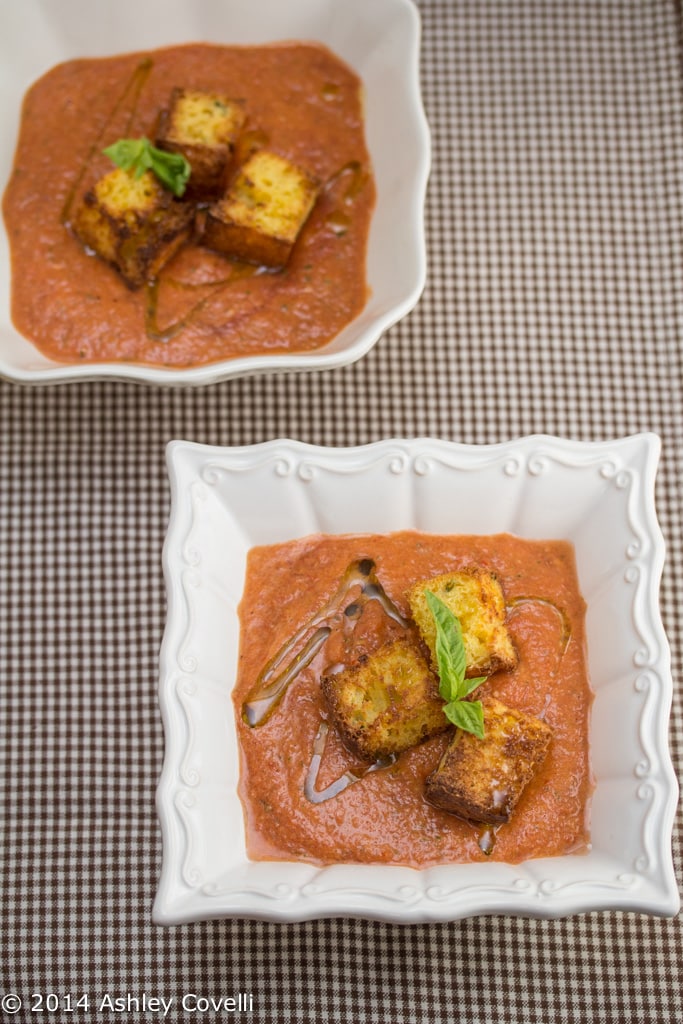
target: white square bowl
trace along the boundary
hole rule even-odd
[[[17,139],[22,96],[34,81],[57,63],[79,57],[97,57],[204,40],[216,44],[258,44],[288,40],[316,41],[327,46],[355,70],[364,83],[367,142],[376,182],[377,200],[368,238],[367,277],[370,294],[365,309],[326,346],[313,352],[242,357],[193,368],[169,369],[131,363],[63,364],[49,359],[15,329],[10,318],[10,258],[6,231],[0,231],[0,375],[21,383],[44,384],[100,379],[118,379],[160,385],[201,385],[255,373],[326,369],[348,364],[363,356],[387,329],[414,308],[424,287],[426,271],[423,206],[430,163],[430,136],[421,101],[419,75],[420,20],[412,0],[249,0],[145,0],[105,0],[95,8],[90,0],[24,0],[4,7],[0,37],[0,189],[9,179]]]
[[[660,448],[658,436],[647,433],[609,442],[581,443],[539,435],[492,446],[470,446],[429,439],[384,441],[358,448],[330,449],[282,439],[250,447],[221,448],[176,441],[167,448],[173,503],[163,559],[168,598],[168,619],[161,652],[160,700],[168,745],[156,799],[163,832],[163,865],[153,918],[162,925],[227,915],[285,921],[334,916],[355,916],[404,923],[448,920],[491,913],[553,918],[591,910],[622,909],[667,916],[679,911],[679,894],[672,863],[671,838],[678,788],[668,748],[668,723],[673,690],[669,650],[657,602],[665,549],[654,506],[654,486]],[[445,865],[420,870],[397,866],[342,864],[320,868],[303,862],[252,862],[246,855],[242,807],[237,793],[238,755],[231,691],[235,677],[239,638],[238,605],[242,594],[247,552],[252,546],[281,542],[312,533],[381,533],[404,529],[438,533],[490,534],[506,531],[526,538],[571,540],[575,548],[580,586],[586,600],[589,671],[595,693],[590,740],[596,786],[592,803],[592,846],[587,854],[539,859],[516,865],[495,862]]]

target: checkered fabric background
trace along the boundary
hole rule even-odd
[[[673,0],[421,1],[423,99],[433,134],[433,167],[427,200],[428,283],[419,306],[355,366],[328,373],[255,378],[193,390],[163,390],[113,383],[34,389],[0,383],[0,636],[2,824],[0,989],[20,993],[155,995],[254,993],[254,1012],[239,1019],[280,1022],[606,1022],[664,1024],[683,1019],[683,922],[622,913],[593,913],[555,922],[486,917],[441,925],[401,927],[350,919],[281,926],[234,919],[165,929],[152,926],[150,912],[160,870],[161,842],[153,801],[165,743],[157,703],[157,657],[166,613],[160,554],[170,505],[163,450],[170,438],[239,445],[285,435],[329,446],[424,434],[468,442],[495,442],[538,430],[587,440],[611,438],[647,428],[664,439],[657,503],[669,554],[661,596],[677,681],[670,740],[678,769],[683,755],[683,723],[680,688],[683,648],[681,491],[683,443],[683,120],[680,5]],[[151,1020],[155,1015],[94,1013],[42,1013],[52,1021]],[[680,818],[674,838],[677,875],[682,878]],[[26,1011],[8,1020],[38,1019]]]

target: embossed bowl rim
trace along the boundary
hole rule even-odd
[[[653,503],[661,440],[650,432],[612,441],[582,443],[539,434],[496,445],[463,445],[436,439],[389,440],[337,450],[284,439],[243,447],[221,448],[174,440],[166,451],[173,499],[163,558],[168,598],[168,618],[161,651],[160,700],[166,737],[166,755],[156,797],[163,835],[163,864],[153,916],[162,925],[225,915],[291,922],[317,917],[354,916],[406,923],[451,920],[475,914],[505,914],[552,918],[594,910],[631,910],[670,917],[680,909],[670,841],[679,791],[668,747],[668,727],[673,688],[669,651],[657,598],[666,551]],[[236,791],[239,770],[231,693],[239,634],[237,614],[248,547],[317,532],[383,532],[412,527],[437,532],[488,534],[505,531],[531,537],[562,537],[574,541],[581,588],[586,596],[589,670],[595,693],[590,742],[597,787],[593,799],[592,848],[587,854],[534,860],[518,865],[493,863],[439,866],[421,871],[396,866],[340,864],[322,868],[303,863],[253,862],[246,857],[241,806]]]

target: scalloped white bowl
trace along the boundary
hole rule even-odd
[[[367,276],[370,295],[364,310],[326,346],[313,352],[242,357],[193,368],[169,369],[122,362],[81,365],[57,363],[47,358],[14,328],[10,315],[10,261],[6,231],[0,230],[0,375],[25,384],[46,384],[101,379],[117,379],[159,385],[200,385],[257,373],[330,369],[352,363],[368,352],[382,334],[415,306],[425,285],[426,265],[423,206],[430,164],[430,136],[421,101],[419,74],[420,20],[412,0],[250,0],[249,4],[230,0],[105,0],[94,15],[91,0],[69,0],[56,5],[49,0],[24,0],[4,7],[0,43],[0,188],[9,180],[17,136],[22,96],[34,80],[60,61],[85,56],[102,56],[194,41],[249,44],[295,39],[323,42],[362,77],[365,94],[366,136],[377,187],[377,200],[368,238]]]
[[[163,866],[153,913],[155,922],[167,925],[224,915],[286,921],[333,916],[356,916],[404,923],[446,920],[491,913],[553,918],[591,910],[622,909],[667,916],[679,911],[679,894],[672,863],[671,836],[678,792],[668,747],[668,725],[673,686],[669,650],[657,602],[665,549],[655,513],[654,489],[660,444],[655,434],[642,434],[610,442],[580,443],[540,435],[492,446],[470,446],[429,439],[389,440],[358,448],[330,449],[282,439],[250,447],[219,448],[175,441],[167,449],[173,503],[163,557],[169,613],[161,653],[160,700],[166,736],[166,756],[156,798],[163,834]],[[586,600],[589,671],[595,693],[590,738],[596,786],[592,803],[592,847],[587,854],[534,860],[523,863],[446,864],[422,870],[396,866],[343,864],[321,868],[304,863],[250,861],[246,854],[242,808],[237,794],[238,750],[231,695],[239,644],[239,606],[248,548],[315,533],[387,532],[409,528],[436,533],[511,533],[530,538],[566,538],[574,543],[581,589]]]

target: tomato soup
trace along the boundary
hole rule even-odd
[[[13,172],[4,196],[3,210],[10,243],[12,271],[12,315],[16,328],[52,359],[68,362],[123,361],[173,367],[195,366],[238,356],[315,350],[326,344],[361,311],[367,300],[365,268],[366,243],[375,197],[374,181],[364,137],[362,84],[354,72],[327,49],[313,44],[294,43],[257,47],[228,47],[194,44],[108,58],[75,60],[57,66],[34,84],[25,97]],[[323,183],[318,201],[303,228],[287,266],[276,272],[235,263],[195,244],[186,245],[147,287],[131,292],[114,269],[84,249],[69,230],[70,217],[85,191],[113,166],[101,151],[120,138],[154,137],[154,124],[175,86],[227,95],[244,101],[248,118],[238,149],[238,160],[257,148],[272,148]]]
[[[240,794],[245,814],[248,855],[254,859],[302,860],[314,863],[392,863],[419,868],[442,863],[499,860],[508,862],[587,851],[589,844],[589,808],[592,789],[588,734],[592,694],[587,673],[584,624],[585,606],[578,585],[573,546],[565,541],[532,541],[510,536],[437,536],[408,531],[385,535],[316,536],[250,550],[241,611],[241,639],[238,677],[233,695],[241,758]],[[449,736],[439,735],[399,755],[393,764],[371,772],[346,750],[329,720],[319,680],[329,666],[350,661],[406,629],[399,620],[408,614],[405,590],[418,580],[476,565],[496,573],[504,589],[508,628],[519,657],[515,670],[490,676],[485,689],[507,705],[544,719],[554,730],[549,752],[506,825],[494,828],[466,822],[427,803],[423,783],[438,764]],[[255,725],[245,710],[269,664],[283,684]],[[356,581],[348,568],[359,562],[373,566],[374,591],[384,599],[365,603],[360,615],[347,613],[358,608]]]

